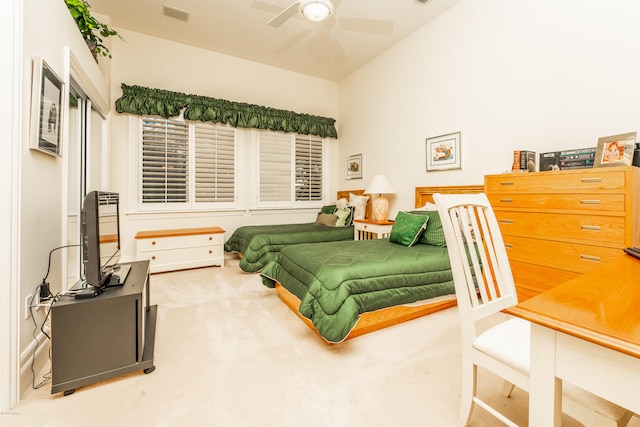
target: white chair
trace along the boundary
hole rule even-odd
[[[507,425],[513,426],[517,425],[477,396],[477,367],[482,366],[505,380],[504,395],[509,397],[514,385],[528,392],[529,387],[530,323],[520,318],[504,316],[506,320],[482,331],[478,323],[518,303],[514,282],[502,236],[492,208],[485,194],[435,194],[434,198],[443,227],[452,269],[461,324],[462,340],[462,393],[458,427],[466,426],[470,419],[474,405],[478,405]],[[588,427],[614,426],[623,427],[628,423],[633,413],[570,384],[564,383],[563,388],[562,408],[564,413]]]

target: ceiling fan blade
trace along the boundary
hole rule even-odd
[[[384,35],[390,35],[393,33],[394,25],[393,21],[389,20],[370,19],[360,18],[346,18],[347,17],[339,19],[343,30]]]
[[[289,19],[295,15],[298,11],[298,7],[300,0],[294,2],[288,7],[271,19],[267,24],[271,26],[277,28]]]
[[[295,34],[295,35],[276,47],[273,51],[274,54],[282,54],[286,52],[311,35],[312,31],[311,29],[306,29]]]
[[[325,26],[327,29],[330,35],[334,38],[340,38],[342,35],[342,29],[340,24],[333,14],[332,13],[324,22]]]

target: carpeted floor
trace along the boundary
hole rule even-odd
[[[0,416],[2,426],[169,426],[351,427],[402,426],[451,427],[457,419],[460,387],[460,338],[457,309],[451,309],[351,340],[336,346],[328,346],[279,300],[274,290],[263,287],[258,275],[241,273],[234,258],[223,268],[207,268],[151,275],[151,302],[158,305],[155,357],[156,370],[150,374],[135,373],[76,390],[71,396],[50,395],[50,385],[28,392],[13,410]],[[500,396],[501,380],[481,370],[479,393],[526,427],[528,394],[517,389],[510,399]],[[497,426],[501,423],[477,408],[472,417],[472,426]],[[580,425],[565,416],[565,427]],[[640,427],[640,420],[634,417],[628,427]]]

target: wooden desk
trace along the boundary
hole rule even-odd
[[[632,411],[640,414],[640,261],[625,254],[620,258],[527,300],[508,310],[511,314],[531,321],[531,355],[529,427],[560,426],[562,379]]]

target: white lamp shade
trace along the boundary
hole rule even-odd
[[[395,190],[387,178],[383,174],[379,174],[374,176],[370,184],[366,189],[365,192],[369,194],[394,194]]]
[[[333,5],[330,1],[324,0],[309,0],[303,1],[300,5],[300,10],[303,16],[307,19],[313,22],[320,22],[326,19],[329,15],[333,13]]]

